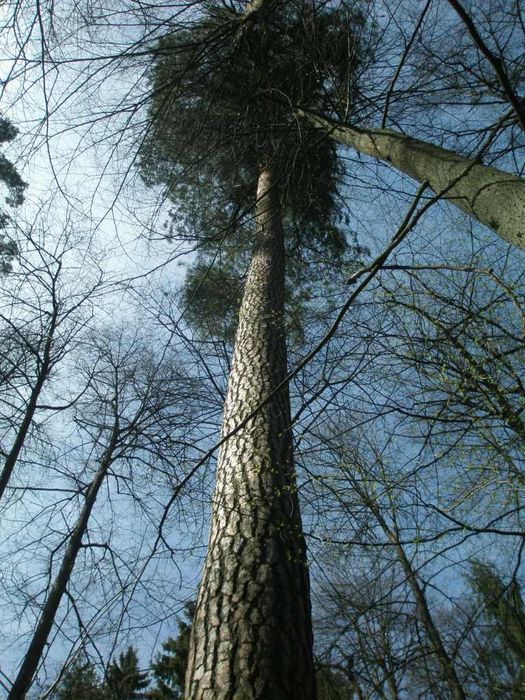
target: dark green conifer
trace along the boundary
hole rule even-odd
[[[147,693],[147,699],[152,700],[183,700],[184,682],[188,659],[192,620],[195,612],[195,601],[186,604],[184,614],[185,618],[178,621],[179,632],[176,638],[169,637],[162,645],[163,651],[152,665],[151,670],[156,686]]]
[[[105,695],[93,664],[86,659],[78,658],[66,672],[57,690],[53,696],[58,700],[105,700]]]
[[[189,270],[183,297],[189,321],[206,332],[233,338],[243,284],[253,245],[253,207],[260,168],[271,162],[273,178],[279,190],[287,256],[287,300],[296,322],[316,282],[331,275],[347,254],[353,260],[361,251],[347,243],[339,193],[343,171],[335,143],[306,122],[298,122],[294,110],[297,103],[332,114],[336,105],[352,105],[358,98],[359,67],[365,53],[352,28],[363,23],[357,2],[343,2],[334,7],[297,0],[292,2],[266,1],[254,16],[244,16],[244,2],[209,3],[202,19],[186,32],[167,33],[158,45],[152,79],[152,97],[149,129],[141,150],[141,171],[148,185],[161,185],[174,204],[168,235],[199,244],[196,264]]]
[[[14,164],[0,151],[0,184],[3,184],[7,189],[6,203],[12,207],[19,206],[23,201],[26,184],[20,176]],[[11,268],[11,262],[17,252],[17,246],[15,240],[7,234],[6,230],[9,220],[9,214],[0,207],[0,273],[10,272]],[[11,122],[0,115],[0,145],[9,143],[15,138],[18,132]]]
[[[105,693],[105,700],[133,700],[145,697],[144,690],[149,684],[147,673],[139,670],[137,653],[133,647],[129,646],[127,650],[119,655],[118,661],[115,660],[110,663],[108,668],[104,687]]]

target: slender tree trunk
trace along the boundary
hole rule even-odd
[[[397,532],[389,527],[381,512],[379,506],[360,488],[358,491],[374,515],[382,530],[393,545],[415,600],[419,618],[425,629],[439,664],[451,693],[451,697],[455,700],[465,700],[466,697],[461,683],[457,675],[453,664],[444,646],[439,632],[434,622],[423,591],[411,564],[399,539]]]
[[[43,363],[33,388],[29,397],[24,416],[17,432],[15,439],[11,448],[5,459],[4,465],[0,473],[0,501],[2,499],[15,467],[19,456],[28,434],[34,417],[39,397],[48,375],[48,363]]]
[[[61,600],[69,582],[88,522],[95,502],[112,460],[112,455],[115,448],[118,435],[118,422],[116,422],[109,444],[101,460],[99,468],[85,496],[85,501],[69,540],[60,568],[47,597],[33,636],[17,676],[8,695],[7,700],[21,700],[26,697],[41,658],[56,616]]]
[[[428,181],[436,195],[445,190],[444,198],[498,234],[502,239],[525,250],[525,180],[519,177],[479,163],[475,160],[402,134],[384,129],[363,129],[338,123],[303,110],[298,110],[299,115],[305,117],[337,141],[359,152],[378,158],[420,182]]]
[[[399,543],[398,536],[390,532],[389,537],[394,544],[400,562],[414,597],[419,617],[427,633],[451,693],[451,697],[455,700],[466,700],[463,687],[456,673],[455,667],[444,646],[439,632],[435,624],[427,603],[426,597],[420,585],[410,562],[403,548]]]
[[[192,634],[186,684],[185,700],[221,699],[236,700],[310,700],[316,697],[313,663],[308,571],[294,475],[288,386],[280,390],[250,421],[224,444],[218,460],[209,545],[201,582]],[[264,169],[259,176],[256,216],[256,240],[241,307],[233,360],[224,411],[222,434],[227,434],[264,401],[286,376],[287,366],[283,318],[284,296],[284,244],[278,192],[273,184],[270,169]]]
[[[54,302],[54,308],[42,356],[42,359],[35,382],[30,394],[24,415],[17,432],[15,439],[11,448],[5,459],[4,465],[0,473],[0,502],[2,499],[30,429],[38,403],[39,398],[44,385],[48,378],[51,366],[51,354],[54,337],[58,320],[58,307]]]

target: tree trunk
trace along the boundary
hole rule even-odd
[[[398,534],[388,526],[377,505],[370,500],[366,501],[373,512],[380,526],[387,537],[393,544],[399,561],[402,567],[415,600],[419,618],[426,631],[451,694],[452,700],[467,700],[461,683],[456,673],[454,665],[446,650],[427,603],[425,594],[419,583],[415,572],[399,540]]]
[[[90,485],[85,497],[85,501],[69,540],[59,571],[50,589],[33,636],[16,678],[6,700],[21,700],[26,697],[39,664],[50,632],[53,626],[60,603],[69,582],[75,563],[89,520],[95,502],[110,465],[118,436],[118,421],[116,421],[110,442],[104,453],[98,470]]]
[[[390,527],[382,513],[380,506],[363,485],[352,472],[348,472],[352,485],[356,492],[370,510],[388,540],[393,544],[396,555],[400,563],[415,601],[419,619],[424,627],[449,689],[452,700],[465,700],[466,698],[461,682],[457,675],[452,659],[450,658],[444,645],[439,631],[435,624],[426,599],[425,593],[419,583],[418,578],[400,540],[398,531],[396,526]],[[359,469],[361,477],[366,478],[366,471]]]
[[[209,544],[201,582],[191,640],[185,695],[186,700],[285,700],[310,700],[316,697],[313,663],[308,571],[294,475],[289,395],[286,385],[244,426],[223,445],[218,461]],[[228,434],[264,401],[286,376],[287,368],[283,319],[284,297],[284,244],[278,192],[272,182],[270,169],[264,169],[259,176],[257,197],[255,246],[241,306],[233,360],[223,418],[222,435]]]
[[[12,474],[32,424],[42,390],[49,376],[52,364],[51,357],[51,353],[56,329],[58,321],[58,307],[54,299],[53,310],[50,325],[48,330],[41,361],[35,381],[34,385],[29,396],[27,406],[24,415],[17,432],[15,439],[11,448],[6,456],[4,465],[0,473],[0,501],[2,500]]]
[[[359,152],[378,158],[420,182],[428,181],[435,194],[445,191],[444,198],[498,234],[502,239],[525,250],[525,180],[519,177],[479,163],[475,160],[402,134],[384,129],[363,129],[338,123],[303,110],[298,110],[298,114],[308,119],[335,140]]]

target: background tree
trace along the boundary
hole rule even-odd
[[[57,690],[53,695],[57,700],[106,700],[95,667],[89,660],[77,658],[65,674]]]
[[[9,191],[5,202],[12,207],[19,206],[23,201],[25,189],[27,185],[22,179],[13,163],[6,157],[4,153],[0,151],[0,181]],[[18,250],[16,240],[6,230],[9,223],[9,214],[0,208],[0,273],[9,272],[12,268],[12,261]],[[9,144],[19,134],[17,130],[7,118],[0,114],[0,145]]]
[[[496,634],[502,646],[491,660],[481,653],[479,663],[502,668],[508,673],[494,680],[489,691],[494,698],[505,697],[520,698],[525,696],[525,609],[520,586],[514,577],[510,580],[509,584],[505,584],[494,565],[485,564],[479,561],[473,561],[468,578],[470,585],[477,596],[482,608],[482,614],[487,623],[483,633],[488,637]],[[510,669],[512,681],[507,677]]]
[[[69,354],[76,346],[93,311],[93,302],[103,284],[102,275],[95,265],[89,270],[89,246],[82,242],[69,223],[57,238],[45,231],[47,225],[44,214],[41,219],[18,231],[18,246],[17,261],[10,274],[0,279],[2,302],[0,313],[1,332],[6,341],[6,350],[2,363],[4,368],[0,377],[0,449],[2,463],[0,470],[0,499],[5,498],[8,485],[35,432],[35,426],[67,404],[53,398],[51,377],[58,375],[59,369],[67,363]],[[82,256],[86,262],[85,280],[73,279],[70,271]]]
[[[147,697],[143,691],[149,684],[148,673],[140,671],[138,661],[136,650],[130,645],[127,650],[119,655],[118,661],[114,659],[109,665],[106,674],[104,686],[104,695],[109,700],[132,700]]]
[[[181,459],[184,441],[182,434],[177,438],[178,427],[184,428],[190,409],[188,401],[180,402],[195,385],[186,378],[175,360],[166,354],[164,361],[157,361],[146,350],[140,339],[113,331],[95,335],[78,360],[79,375],[85,374],[86,387],[75,406],[75,423],[82,432],[84,445],[89,447],[87,462],[80,478],[79,511],[63,541],[63,556],[43,603],[38,622],[17,676],[8,696],[15,698],[25,695],[36,671],[52,628],[57,622],[57,615],[62,599],[67,593],[79,553],[90,546],[86,541],[93,512],[101,491],[109,479],[118,479],[120,465],[130,464],[153,469],[158,461],[174,464]],[[108,671],[108,682],[111,692],[127,692],[126,682],[140,682],[132,673],[132,665],[137,661],[135,652],[131,647]],[[56,552],[52,553],[50,565],[51,573]],[[133,688],[140,690],[140,684]],[[87,483],[82,483],[87,475]]]
[[[486,226],[492,229],[506,241],[521,248],[525,248],[525,234],[523,230],[522,221],[525,204],[525,181],[519,176],[480,164],[480,155],[467,157],[455,152],[437,147],[430,143],[412,138],[402,133],[381,129],[357,127],[340,123],[300,109],[299,113],[340,143],[357,151],[381,160],[420,182],[428,181],[435,194],[442,196]]]
[[[191,630],[192,623],[195,612],[195,602],[191,601],[185,604],[184,618],[178,620],[178,634],[176,638],[170,637],[162,644],[162,651],[151,665],[151,673],[156,686],[148,691],[147,697],[153,700],[182,700],[188,661]]]

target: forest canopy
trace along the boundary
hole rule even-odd
[[[0,122],[0,328],[0,517],[2,521],[0,604],[4,621],[0,682],[7,698],[200,698],[439,699],[524,697],[523,628],[524,342],[524,15],[518,0],[402,0],[394,5],[357,0],[70,1],[6,2],[2,7],[2,112]]]

